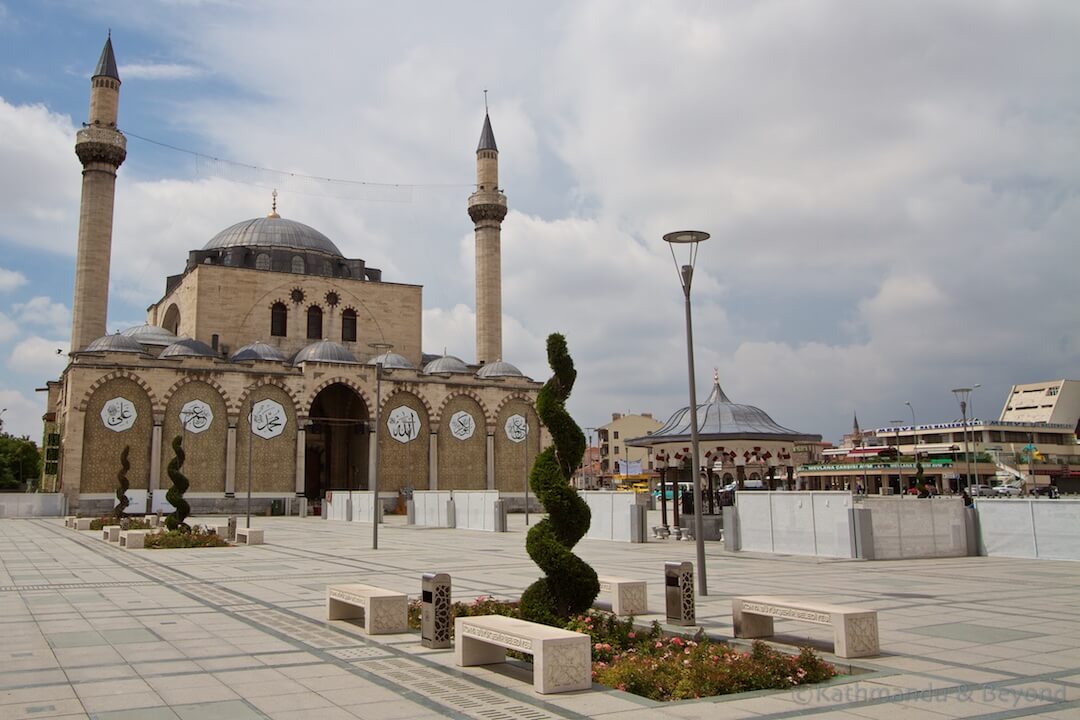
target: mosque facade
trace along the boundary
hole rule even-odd
[[[236,223],[191,252],[181,273],[166,278],[164,296],[149,307],[146,324],[107,336],[106,325],[115,174],[126,157],[126,141],[117,126],[120,80],[110,37],[91,79],[90,121],[77,133],[76,151],[83,168],[70,361],[59,380],[48,383],[43,489],[63,491],[72,509],[87,514],[111,509],[126,448],[128,481],[136,498],[146,492],[148,509],[159,503],[168,487],[174,440],[181,437],[190,488],[185,496],[195,511],[231,511],[249,491],[257,507],[288,496],[318,502],[329,490],[369,490],[376,478],[384,503],[404,488],[522,491],[524,472],[547,439],[533,408],[539,384],[502,359],[500,240],[508,203],[498,184],[498,152],[489,116],[485,115],[477,156],[477,187],[466,203],[476,237],[476,357],[473,362],[422,353],[422,286],[384,280],[381,271],[342,253],[331,239],[308,225],[278,215],[276,199],[269,215]]]

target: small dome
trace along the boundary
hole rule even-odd
[[[143,353],[145,351],[141,344],[136,340],[123,334],[116,334],[103,336],[93,341],[82,350],[84,352],[112,352]]]
[[[230,357],[230,361],[236,362],[256,360],[267,361],[284,362],[288,359],[278,348],[259,341],[248,345],[239,349]]]
[[[122,336],[133,338],[143,345],[148,345],[165,347],[176,343],[179,338],[171,332],[161,327],[148,324],[144,324],[128,328],[121,332]]]
[[[425,366],[423,371],[425,374],[460,373],[468,374],[471,372],[464,362],[460,359],[454,356],[444,355],[430,362]]]
[[[160,358],[173,357],[216,357],[218,353],[208,345],[202,342],[192,338],[182,338],[164,349],[159,356]]]
[[[476,373],[476,377],[483,378],[510,377],[524,377],[523,373],[517,368],[508,362],[502,361],[497,361],[485,365]]]
[[[257,218],[237,223],[223,230],[216,235],[204,246],[203,250],[212,250],[233,247],[259,247],[314,251],[337,257],[343,257],[342,253],[327,236],[305,224],[279,217],[275,215]]]
[[[415,367],[408,359],[401,355],[390,352],[372,357],[367,361],[366,365],[376,365],[381,364],[386,369],[415,369]]]
[[[292,364],[297,366],[305,362],[316,362],[346,364],[357,364],[358,362],[353,354],[342,344],[329,340],[323,340],[304,347],[293,357]]]

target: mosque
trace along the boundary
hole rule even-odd
[[[43,489],[64,492],[71,510],[89,514],[112,509],[123,450],[128,449],[130,495],[156,509],[165,497],[173,438],[182,437],[189,500],[195,512],[236,511],[249,491],[258,509],[282,498],[304,497],[316,505],[328,490],[369,490],[375,478],[384,503],[396,498],[401,488],[522,491],[523,472],[547,440],[533,407],[539,385],[502,358],[500,241],[507,200],[498,183],[498,152],[489,116],[485,116],[477,152],[477,183],[466,207],[476,229],[476,361],[422,353],[422,286],[388,280],[361,259],[345,257],[332,240],[310,226],[277,214],[276,195],[269,215],[237,222],[189,253],[183,271],[166,279],[164,295],[148,308],[147,323],[110,336],[105,333],[116,172],[126,157],[126,139],[117,126],[120,80],[110,37],[91,79],[89,121],[77,133],[75,149],[83,167],[70,360],[58,381],[48,382]]]

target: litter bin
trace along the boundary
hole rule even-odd
[[[691,626],[696,625],[695,598],[693,587],[693,565],[689,562],[665,562],[665,596],[667,621],[672,624],[683,626]]]
[[[425,573],[422,578],[421,632],[422,646],[430,648],[450,648],[451,577],[445,573]]]
[[[276,516],[283,516],[285,513],[285,501],[282,497],[277,499],[273,499],[271,503],[271,515]]]

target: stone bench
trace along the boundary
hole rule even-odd
[[[504,662],[507,648],[534,656],[534,688],[538,693],[545,694],[591,689],[592,685],[591,644],[588,635],[513,618],[495,615],[455,618],[455,661],[458,666],[474,666]]]
[[[72,526],[75,530],[82,531],[91,530],[91,524],[94,519],[92,518],[75,518]]]
[[[237,528],[235,542],[238,544],[244,544],[251,545],[264,544],[264,533],[263,529],[249,528]]]
[[[102,539],[111,542],[118,542],[121,529],[121,525],[107,525],[102,527]]]
[[[148,530],[128,530],[119,532],[119,546],[128,549],[140,549],[145,547],[145,537],[152,532]]]
[[[646,581],[617,577],[599,577],[600,589],[601,594],[610,597],[611,609],[614,614],[622,616],[637,615],[648,614],[647,604]]]
[[[732,597],[732,610],[735,638],[759,638],[772,636],[774,632],[774,618],[796,620],[832,626],[834,631],[834,655],[844,658],[853,658],[874,656],[880,653],[877,617],[876,611],[850,606],[840,606],[808,601],[793,601],[772,597]]]
[[[403,633],[408,631],[408,621],[407,598],[405,594],[364,584],[327,585],[327,620],[356,619],[361,621],[365,632],[369,635]]]
[[[66,516],[64,522],[65,527],[70,528],[74,528],[76,516]]]

